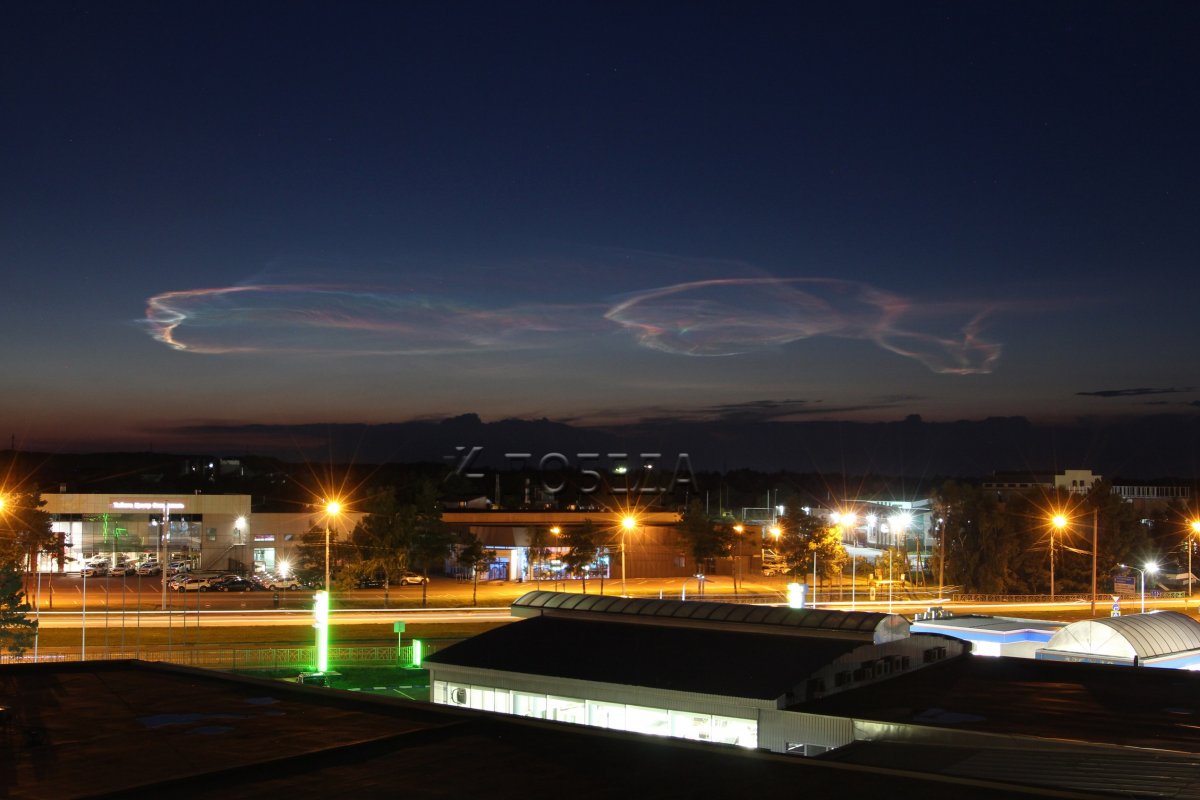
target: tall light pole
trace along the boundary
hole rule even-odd
[[[1124,568],[1133,569],[1139,572],[1140,577],[1141,613],[1145,614],[1145,581],[1146,573],[1155,574],[1158,568],[1157,564],[1152,562],[1144,565],[1144,569],[1124,564],[1119,565]]]
[[[324,581],[324,589],[327,595],[330,591],[330,518],[335,517],[341,512],[341,503],[335,500],[331,500],[326,503],[325,510],[325,558]]]
[[[622,519],[621,526],[621,575],[622,595],[627,597],[626,584],[626,534],[634,528],[637,524],[636,518],[632,516],[626,516]]]
[[[1062,531],[1069,524],[1069,520],[1062,514],[1056,514],[1051,521],[1052,525],[1050,533],[1050,600],[1052,604],[1055,600],[1055,565],[1054,561],[1055,549],[1055,531]]]
[[[1200,534],[1200,518],[1190,522],[1190,532],[1187,543],[1188,547],[1188,594],[1189,602],[1192,595],[1193,580],[1192,573],[1192,552],[1194,545],[1194,537]]]
[[[738,593],[738,566],[741,554],[742,539],[742,535],[744,531],[744,526],[739,523],[733,526],[733,530],[737,537],[737,553],[734,558],[733,571],[733,585],[735,597]]]

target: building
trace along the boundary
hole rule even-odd
[[[750,794],[763,800],[795,799],[798,791],[821,796],[920,797],[929,800],[1003,800],[1017,794],[1034,797],[1085,797],[1014,786],[1013,781],[922,776],[922,764],[887,770],[788,757],[760,751],[616,732],[552,722],[136,661],[0,666],[0,790],[12,800],[77,797],[155,798],[216,797],[238,800],[277,797],[295,799],[485,796],[491,800],[607,800],[614,797],[672,800],[682,797],[729,798]]]
[[[790,712],[790,707],[909,672],[967,652],[967,645],[941,636],[911,634],[905,618],[893,614],[784,608],[690,601],[652,600],[534,591],[513,603],[513,615],[527,618],[447,648],[427,659],[433,702],[620,730],[811,755],[851,742],[845,721],[817,720]]]

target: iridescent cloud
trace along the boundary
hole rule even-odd
[[[894,353],[917,360],[937,373],[968,374],[991,372],[1001,347],[982,338],[983,310],[956,305],[917,304],[901,296],[861,283],[829,278],[733,277],[683,283],[641,291],[607,308],[583,304],[521,304],[488,308],[451,297],[376,286],[271,283],[169,292],[149,298],[145,322],[154,338],[178,350],[201,353],[284,353],[366,355],[426,355],[565,346],[573,336],[586,336],[615,324],[633,333],[640,345],[667,353],[695,356],[731,356],[820,336],[867,340]]]
[[[839,279],[754,277],[705,280],[657,288],[632,295],[608,310],[605,317],[634,332],[641,345],[665,352],[696,356],[726,356],[756,351],[818,336],[869,340],[892,352],[917,360],[935,372],[957,374],[990,373],[1000,355],[1001,345],[984,340],[980,334],[985,313],[978,311],[949,334],[937,331],[948,313],[961,314],[961,309],[916,304],[906,298],[863,284]]]
[[[485,309],[450,300],[393,290],[324,285],[265,284],[168,292],[149,298],[145,320],[154,338],[178,350],[201,353],[239,353],[290,352],[311,354],[332,353],[351,355],[427,355],[501,348],[534,347],[549,334],[564,330],[577,315],[577,309],[560,306],[534,306]]]

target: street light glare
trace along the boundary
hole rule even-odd
[[[1156,562],[1150,562],[1144,565],[1146,572],[1150,574],[1154,574],[1158,572],[1159,567]]]
[[[1061,514],[1057,514],[1052,518],[1052,522],[1055,527],[1060,529],[1064,528],[1068,524],[1068,520],[1065,516]]]
[[[627,530],[632,530],[636,525],[636,519],[632,516],[625,516],[622,521],[623,527]]]
[[[339,514],[342,507],[339,501],[333,500],[335,501],[329,501],[326,505],[326,509],[327,514],[335,516]]]

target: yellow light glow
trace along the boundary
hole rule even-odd
[[[1059,514],[1052,517],[1052,523],[1055,528],[1061,529],[1067,526],[1068,522],[1067,518],[1063,515]]]
[[[782,532],[781,528],[778,526],[771,526],[770,531],[771,535],[775,537],[779,537]]]
[[[1193,533],[1200,533],[1200,520],[1194,520],[1190,523]]]
[[[736,524],[733,528],[734,531],[740,534],[744,531],[744,526],[740,524]]]
[[[325,509],[328,515],[335,516],[341,512],[342,509],[341,502],[334,500],[327,503]]]
[[[632,516],[625,516],[622,521],[622,526],[627,530],[631,530],[636,527],[637,523],[635,518]]]
[[[561,528],[558,526],[554,526],[550,528],[550,532],[554,535],[558,535],[561,534]]]
[[[857,520],[857,514],[853,512],[849,512],[841,516],[843,525],[850,526],[856,525]]]

